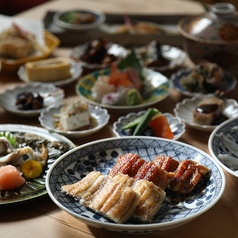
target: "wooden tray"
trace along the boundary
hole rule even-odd
[[[99,37],[103,37],[109,41],[115,43],[120,44],[126,47],[134,46],[138,46],[147,44],[153,40],[156,40],[163,44],[173,45],[178,47],[182,47],[182,36],[177,32],[177,24],[179,20],[184,16],[180,15],[164,15],[160,16],[154,15],[128,15],[129,18],[134,21],[142,21],[156,23],[161,25],[166,28],[167,27],[172,27],[176,31],[172,34],[163,32],[158,34],[130,34],[126,33],[122,34],[112,34],[101,30],[100,28],[84,32],[68,31],[59,27],[53,23],[53,19],[54,11],[48,11],[43,20],[44,22],[45,29],[49,31],[60,39],[61,45],[66,46],[75,46],[89,41],[95,39]],[[123,15],[110,14],[106,14],[106,19],[105,24],[123,24],[124,20]]]

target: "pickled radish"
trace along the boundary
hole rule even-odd
[[[173,139],[174,137],[174,136],[173,132],[172,132],[169,124],[166,117],[163,115],[159,114],[158,116],[153,117],[149,124],[149,125],[153,131],[155,135],[155,136],[169,139]]]
[[[5,166],[1,166],[0,169],[0,190],[12,190],[21,187],[24,183],[25,185],[26,180],[22,177],[20,173],[17,169],[17,168],[11,165],[7,165]]]

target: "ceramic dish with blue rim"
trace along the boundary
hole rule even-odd
[[[173,86],[177,91],[186,96],[192,97],[195,96],[200,96],[205,95],[205,93],[195,92],[190,92],[187,90],[185,88],[181,83],[181,79],[187,77],[190,73],[192,69],[182,69],[177,72],[173,74],[172,73],[171,79]],[[222,83],[223,81],[223,85],[221,88],[217,89],[218,90],[224,92],[229,92],[235,88],[237,82],[235,78],[233,76],[226,72],[224,72],[224,76],[221,79]],[[215,93],[216,90],[215,89],[214,92]],[[209,92],[209,93],[213,93],[213,92]]]
[[[113,131],[116,135],[118,137],[127,136],[131,136],[130,131],[126,130],[123,130],[122,127],[133,121],[137,118],[144,114],[145,114],[146,111],[144,110],[137,113],[131,112],[133,113],[130,113],[125,116],[120,117],[113,125]],[[163,113],[164,116],[166,116],[166,118],[174,135],[173,141],[178,139],[182,136],[185,131],[185,124],[182,122],[181,121],[179,117],[174,117],[172,114],[168,113]]]
[[[168,229],[185,224],[201,215],[215,205],[222,195],[225,187],[225,178],[224,173],[219,164],[215,161],[207,154],[201,150],[190,145],[177,141],[151,137],[136,137],[131,137],[109,138],[91,142],[78,147],[60,157],[51,167],[47,174],[46,185],[49,196],[58,207],[83,222],[91,226],[128,234],[143,234]],[[156,155],[161,154],[170,156],[179,161],[186,159],[194,160],[208,167],[211,171],[211,176],[206,188],[201,193],[190,196],[188,200],[179,201],[177,204],[172,204],[165,199],[158,213],[153,218],[151,223],[147,224],[139,224],[131,221],[124,224],[117,224],[108,220],[97,214],[87,209],[83,206],[74,198],[62,193],[61,186],[74,183],[80,180],[90,172],[94,170],[106,175],[115,164],[119,156],[130,152],[137,154],[146,161],[152,161]]]
[[[208,145],[209,151],[212,157],[220,164],[222,168],[230,174],[236,177],[238,177],[238,142],[237,144],[238,138],[238,117],[236,117],[228,120],[224,122],[215,129],[211,134],[209,138]]]
[[[95,100],[92,94],[92,88],[99,76],[108,76],[110,73],[110,69],[106,68],[108,69],[104,69],[97,71],[93,72],[81,78],[78,82],[76,86],[76,93],[87,102],[91,104],[106,108],[107,109],[112,112],[124,112],[137,111],[143,109],[159,102],[165,99],[169,94],[171,89],[171,85],[167,77],[158,72],[148,69],[144,68],[145,75],[146,85],[150,85],[150,88],[146,98],[144,98],[142,104],[132,105],[114,105],[104,104]]]
[[[50,131],[54,131],[55,132],[63,135],[67,137],[76,137],[78,138],[90,135],[97,132],[103,128],[108,122],[110,117],[107,110],[97,106],[93,105],[88,105],[89,107],[89,111],[91,119],[92,117],[93,126],[87,129],[78,130],[72,131],[64,131],[56,128],[55,125],[54,115],[59,114],[61,109],[62,108],[64,104],[63,104],[48,108],[47,109],[42,111],[40,115],[39,120],[42,126]]]
[[[81,64],[73,60],[70,60],[71,69],[70,70],[72,77],[67,79],[55,81],[45,81],[44,83],[54,84],[56,86],[65,86],[73,82],[78,79],[81,74],[83,70]],[[43,83],[39,80],[40,81],[30,81],[28,78],[26,72],[25,67],[24,65],[20,67],[17,73],[18,73],[19,78],[26,83],[30,83],[28,84],[35,83]]]
[[[42,139],[47,145],[48,157],[46,166],[43,172],[40,177],[28,180],[26,182],[23,186],[19,188],[14,190],[4,191],[0,191],[0,205],[5,205],[12,204],[29,201],[33,199],[38,198],[47,194],[45,183],[46,175],[49,169],[52,165],[56,159],[57,159],[64,153],[75,147],[75,146],[70,140],[63,136],[56,133],[51,133],[45,129],[39,127],[31,126],[16,124],[0,124],[0,132],[11,133],[18,141],[18,137],[22,148],[24,145],[28,145],[33,148],[33,144],[42,142]],[[1,155],[0,160],[1,161],[0,166],[2,166]]]
[[[52,84],[45,84],[36,83],[32,84],[23,84],[7,90],[1,94],[0,95],[0,106],[6,110],[6,111],[19,116],[26,116],[24,117],[36,116],[40,114],[42,110],[46,109],[48,107],[58,103],[60,101],[64,98],[64,91],[60,88],[59,88]],[[43,103],[42,107],[37,107],[40,109],[34,109],[27,107],[34,102],[34,98],[38,98],[40,95],[43,99]],[[32,93],[33,95],[32,99],[30,101],[30,96],[25,96],[25,99],[18,100],[19,97],[23,97],[19,95],[29,94],[27,93]],[[17,105],[16,106],[16,101],[23,102]]]
[[[202,131],[210,132],[214,130],[216,128],[224,121],[238,116],[238,104],[236,100],[232,99],[224,99],[224,107],[221,115],[216,119],[212,125],[202,125],[194,123],[193,118],[193,112],[197,106],[200,101],[207,96],[209,97],[209,95],[207,95],[203,97],[198,97],[186,98],[182,100],[183,101],[177,103],[174,109],[175,115],[180,118],[182,122],[191,127]]]
[[[98,27],[103,24],[106,18],[104,13],[98,10],[94,9],[95,10],[87,9],[75,9],[73,10],[69,10],[60,12],[56,12],[53,17],[53,22],[58,26],[63,28],[67,30],[76,31],[84,31],[93,29]]]

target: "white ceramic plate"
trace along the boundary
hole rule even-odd
[[[7,191],[6,193],[0,191],[0,205],[6,205],[29,201],[47,194],[45,183],[46,175],[50,167],[55,160],[59,158],[60,154],[56,153],[57,152],[54,148],[51,152],[49,151],[50,158],[48,158],[47,165],[44,171],[40,177],[32,180],[28,180],[24,186],[19,189],[11,191],[12,192]],[[51,133],[43,128],[31,126],[15,124],[0,124],[0,132],[11,132],[12,134],[17,133],[22,133],[21,137],[28,133],[36,135],[41,137],[49,141],[56,142],[60,142],[64,143],[70,147],[70,149],[74,148],[75,146],[70,140],[65,137],[55,133]]]
[[[177,72],[173,74],[172,73],[171,79],[173,86],[177,91],[186,96],[192,97],[195,96],[202,96],[206,94],[198,92],[196,93],[187,91],[181,83],[181,80],[182,78],[188,76],[191,71],[191,69],[182,69]],[[219,90],[227,93],[234,89],[237,83],[236,78],[235,78],[228,73],[226,71],[222,79],[220,80],[222,80],[224,84],[222,88],[219,89]],[[211,93],[213,93],[212,91]],[[215,94],[215,91],[214,92]]]
[[[131,136],[130,132],[127,130],[123,130],[122,127],[126,125],[145,113],[146,112],[145,110],[137,113],[130,113],[125,116],[120,117],[113,125],[113,131],[118,137],[127,136]],[[169,113],[163,113],[164,116],[166,116],[167,120],[174,135],[173,141],[174,140],[176,140],[180,138],[185,131],[185,124],[182,122],[181,121],[179,117],[175,117]]]
[[[50,106],[61,101],[64,97],[64,91],[52,84],[43,84],[35,83],[33,84],[24,84],[5,91],[4,93],[0,94],[0,106],[6,110],[7,111],[16,115],[23,116],[34,116],[39,115],[41,111]],[[17,108],[15,104],[16,104],[17,95],[25,92],[36,92],[42,96],[43,98],[45,95],[44,102],[44,106],[42,109],[34,110],[21,110]],[[59,94],[51,97],[47,96],[49,93],[53,92],[57,92],[58,90]]]
[[[222,167],[225,170],[232,175],[238,178],[238,123],[238,117],[236,117],[228,120],[224,122],[215,129],[211,134],[209,138],[208,145],[209,151],[211,155]]]
[[[94,128],[86,130],[65,131],[60,130],[55,128],[53,115],[55,114],[59,114],[61,109],[62,105],[57,105],[59,106],[51,107],[41,112],[39,119],[40,122],[42,126],[49,130],[63,135],[69,137],[76,137],[78,138],[90,135],[102,129],[108,122],[110,117],[107,110],[97,106],[91,105],[89,105],[89,107],[90,115],[96,119],[97,123],[97,124]]]
[[[76,31],[84,31],[93,29],[99,27],[105,21],[105,17],[106,18],[104,13],[98,10],[82,9],[75,9],[73,10],[69,10],[60,12],[56,12],[54,16],[53,17],[53,22],[57,25],[67,30]],[[82,15],[88,14],[94,17],[95,21],[88,23],[84,23],[80,24],[76,23],[70,23],[68,20],[69,13],[72,17],[72,14],[84,14]],[[72,18],[71,16],[70,19]]]
[[[225,178],[224,173],[219,164],[215,161],[206,153],[190,145],[176,141],[150,137],[123,137],[117,138],[115,137],[91,142],[78,147],[60,157],[51,167],[47,174],[46,185],[49,196],[58,207],[80,220],[91,226],[128,234],[145,234],[150,232],[168,229],[185,224],[201,215],[212,207],[219,200],[223,193],[225,186]],[[137,154],[147,161],[152,161],[157,154],[164,154],[170,156],[179,161],[186,159],[195,160],[211,169],[211,176],[208,185],[203,192],[190,197],[186,200],[179,202],[177,205],[165,200],[160,209],[149,224],[138,224],[131,221],[124,224],[116,224],[86,209],[77,201],[73,198],[61,192],[61,186],[63,185],[75,183],[93,170],[99,171],[103,174],[107,174],[117,161],[120,155],[125,154],[130,152]]]
[[[202,100],[202,97],[194,97],[192,98],[187,98],[185,99],[181,102],[177,103],[174,109],[175,115],[179,117],[185,124],[196,129],[209,132],[213,131],[217,126],[218,125],[200,125],[193,122],[193,110],[197,107],[198,103]],[[225,102],[225,106],[222,115],[228,118],[229,119],[230,118],[237,117],[238,115],[238,106],[237,102],[233,99],[226,99]]]
[[[145,66],[151,69],[157,71],[161,72],[166,70],[170,70],[182,65],[184,63],[186,56],[185,52],[178,48],[173,46],[167,45],[161,45],[161,53],[163,57],[167,60],[168,60],[168,63],[164,65],[158,66],[146,66],[148,63],[153,62],[155,54],[156,54],[156,50],[154,46],[154,42],[152,42],[146,46],[136,48],[138,54],[142,56],[142,58],[145,58]]]
[[[103,104],[95,100],[92,96],[92,89],[93,85],[96,81],[100,75],[109,75],[111,70],[107,68],[102,70],[96,71],[81,78],[78,82],[76,86],[76,93],[82,98],[89,103],[102,107],[106,108],[112,112],[126,112],[137,111],[143,109],[152,105],[166,98],[169,94],[171,89],[171,85],[169,80],[162,74],[158,72],[149,69],[145,69],[145,73],[147,82],[151,85],[152,89],[150,92],[141,104],[131,106],[123,105],[113,105]]]
[[[81,59],[85,52],[88,45],[88,43],[87,43],[76,46],[72,49],[71,56],[73,59],[78,60],[82,65],[84,67],[88,69],[95,70],[104,69],[102,68],[110,67],[110,66],[112,62],[110,62],[107,64],[95,64],[97,63],[91,64],[86,62]],[[107,53],[108,55],[112,55],[119,59],[122,58],[126,57],[127,53],[128,55],[128,50],[122,46],[121,45],[110,42],[108,42],[106,43],[107,47]]]
[[[18,71],[18,75],[21,80],[27,83],[37,83],[35,82],[42,83],[47,83],[54,84],[56,86],[64,86],[69,84],[78,79],[81,74],[83,69],[82,68],[81,64],[78,63],[73,60],[70,61],[71,65],[71,69],[70,70],[72,77],[64,80],[54,81],[45,82],[37,81],[30,81],[26,75],[25,66],[21,66]]]

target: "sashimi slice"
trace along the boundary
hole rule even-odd
[[[5,165],[7,166],[1,166],[0,169],[0,190],[12,190],[21,187],[26,181],[21,175],[19,171],[14,166],[10,165]]]

